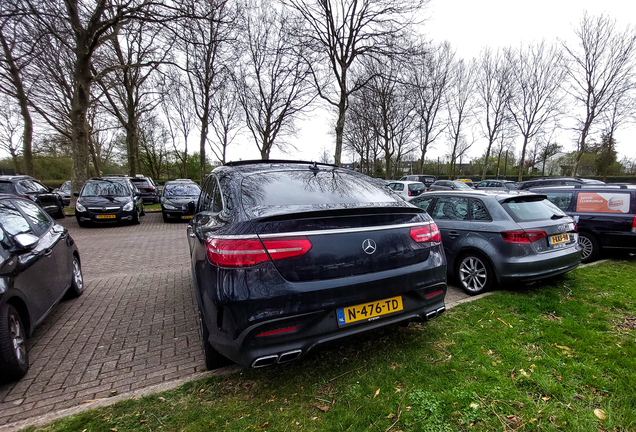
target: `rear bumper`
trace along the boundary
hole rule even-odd
[[[566,249],[537,254],[518,258],[505,258],[500,256],[501,261],[495,263],[495,270],[499,283],[524,282],[530,282],[559,275],[575,269],[579,266],[581,259],[580,247],[576,245]]]
[[[318,281],[290,283],[271,273],[264,271],[253,281],[260,280],[261,286],[251,290],[237,283],[252,280],[249,275],[228,275],[216,274],[214,279],[232,285],[228,295],[235,299],[223,303],[211,299],[216,293],[206,272],[195,277],[195,287],[204,322],[209,332],[209,342],[215,349],[228,358],[245,367],[258,367],[293,360],[319,346],[336,340],[395,323],[415,320],[426,321],[434,318],[445,311],[444,299],[446,292],[446,264],[441,247],[436,251],[431,251],[428,261],[401,268],[369,274]],[[338,324],[337,310],[344,307],[353,306],[398,296],[402,297],[403,311],[342,326]],[[257,336],[263,333],[290,328],[294,330],[267,336]]]

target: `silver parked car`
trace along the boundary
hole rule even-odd
[[[457,278],[462,288],[469,294],[478,294],[496,285],[514,282],[529,282],[565,273],[577,267],[581,260],[581,248],[578,244],[578,234],[574,220],[540,194],[512,191],[483,191],[470,190],[464,191],[430,192],[422,196],[411,199],[411,203],[427,211],[439,227],[448,263],[448,274]]]

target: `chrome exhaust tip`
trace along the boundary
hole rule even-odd
[[[432,311],[427,313],[426,315],[426,319],[429,320],[430,320],[436,317],[437,315],[437,309],[436,311]]]
[[[293,351],[292,351],[281,354],[278,360],[278,363],[284,363],[289,362],[295,360],[301,355],[302,351],[303,350],[295,350]]]
[[[436,311],[437,315],[438,316],[445,312],[446,309],[444,305],[443,307],[440,308]]]
[[[278,359],[278,355],[270,355],[272,356],[267,356],[259,358],[256,359],[252,364],[252,368],[260,368],[270,366],[276,363]]]

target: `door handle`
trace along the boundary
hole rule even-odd
[[[44,252],[44,256],[49,257],[53,256],[52,255],[52,249],[46,249]]]

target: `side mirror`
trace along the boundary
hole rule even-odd
[[[79,197],[79,192],[75,192],[74,191],[73,196],[78,197]]]
[[[30,234],[26,233],[22,233],[14,236],[14,239],[18,245],[25,249],[29,249],[31,248],[38,242],[39,238],[37,236]]]

